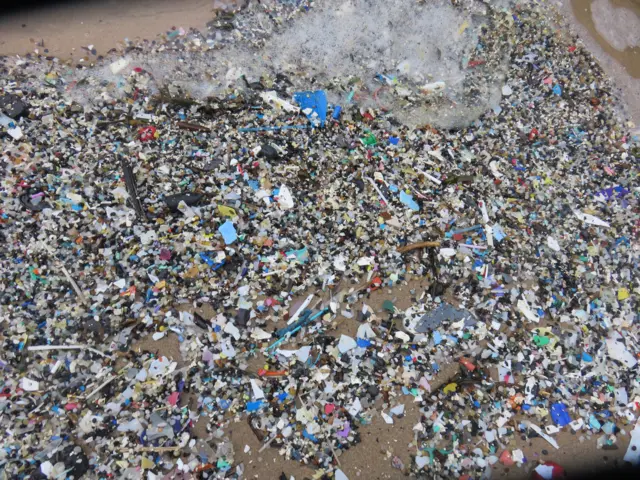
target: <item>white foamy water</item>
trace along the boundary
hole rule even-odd
[[[477,44],[481,26],[496,28],[496,23],[508,28],[512,17],[497,10],[493,12],[481,1],[466,2],[464,7],[454,7],[449,0],[437,0],[420,4],[412,0],[326,0],[316,3],[306,12],[297,11],[290,2],[277,1],[253,3],[233,20],[237,30],[218,32],[208,44],[215,48],[207,51],[163,51],[127,54],[128,65],[140,67],[152,73],[157,88],[171,84],[194,98],[203,100],[212,95],[222,95],[246,88],[240,77],[244,75],[251,81],[272,77],[277,73],[285,73],[298,89],[325,89],[332,103],[345,104],[350,97],[362,107],[372,106],[388,111],[398,120],[412,126],[429,123],[440,127],[454,127],[468,124],[499,101],[499,85],[509,52],[508,43],[489,46]],[[73,80],[83,80],[84,85],[69,92],[76,101],[87,104],[100,98],[106,84],[112,84],[108,94],[116,98],[126,93],[119,88],[120,76],[129,72],[129,67],[115,75],[108,69],[111,60],[102,65],[73,73]],[[487,57],[499,58],[490,65],[468,66],[468,61],[481,60]],[[199,44],[207,45],[203,38]]]

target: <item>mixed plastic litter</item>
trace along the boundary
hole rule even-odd
[[[227,427],[245,421],[263,446],[315,469],[315,478],[356,479],[340,461],[343,452],[356,447],[374,416],[393,426],[411,404],[418,408],[409,464],[390,454],[391,467],[416,478],[490,478],[508,467],[540,479],[562,478],[566,470],[553,454],[570,442],[589,442],[606,451],[625,447],[624,462],[640,463],[638,281],[638,130],[619,118],[612,85],[583,46],[552,23],[546,7],[454,2],[462,20],[473,11],[474,35],[463,22],[455,33],[470,45],[455,61],[464,72],[458,92],[470,103],[498,80],[501,99],[468,125],[452,129],[414,123],[416,110],[456,109],[450,84],[437,77],[419,82],[400,67],[365,80],[354,76],[316,79],[295,65],[259,76],[233,68],[228,86],[205,98],[194,97],[170,77],[158,78],[134,61],[142,56],[219,51],[247,42],[259,51],[290,22],[314,22],[315,2],[261,2],[240,13],[217,15],[207,34],[175,28],[159,43],[130,44],[87,68],[40,56],[2,59],[0,118],[2,142],[0,324],[0,424],[3,430],[0,479],[109,478],[243,478],[246,466],[238,461]],[[548,446],[548,458],[527,457],[516,442],[541,437]],[[392,299],[398,287],[410,291],[410,305],[402,308]],[[179,343],[178,355],[154,346],[173,339]],[[436,381],[446,365],[457,364],[452,377]],[[78,103],[83,89],[102,92]],[[404,1],[403,8],[422,10],[426,6]]]

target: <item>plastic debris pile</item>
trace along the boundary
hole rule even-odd
[[[638,132],[618,120],[610,84],[583,46],[554,29],[539,10],[488,7],[496,28],[482,30],[473,51],[481,53],[501,38],[513,43],[498,104],[465,129],[451,130],[401,124],[391,110],[360,103],[349,88],[336,98],[336,84],[311,83],[305,74],[275,74],[256,80],[246,77],[223,94],[196,101],[170,80],[165,83],[123,56],[106,61],[114,80],[99,84],[104,93],[81,105],[75,100],[62,63],[42,59],[4,59],[1,96],[2,151],[0,363],[0,424],[5,432],[0,457],[0,478],[240,478],[244,470],[226,430],[232,423],[247,422],[261,443],[334,479],[350,475],[338,459],[358,442],[374,415],[393,425],[411,403],[418,407],[409,465],[394,455],[392,466],[414,476],[490,478],[496,468],[516,466],[547,480],[563,474],[563,467],[552,461],[535,461],[514,445],[521,438],[542,437],[552,452],[562,447],[559,434],[569,432],[604,449],[614,449],[635,425],[640,402],[638,375],[638,226]],[[180,32],[167,39],[166,50],[209,48],[207,42]],[[249,15],[221,17],[212,26],[214,32],[260,22]],[[391,297],[399,285],[411,290],[411,305],[401,309],[390,300],[374,305],[381,296]],[[492,56],[466,64],[494,82]],[[638,464],[639,427],[635,426],[625,460]],[[307,3],[285,11],[313,16]],[[177,339],[180,349],[169,354],[161,348]],[[454,363],[454,373],[442,381],[443,368]]]

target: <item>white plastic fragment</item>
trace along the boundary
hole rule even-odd
[[[255,379],[250,379],[250,382],[252,390],[252,395],[254,400],[264,399],[266,397],[265,396],[264,392]]]
[[[278,195],[278,203],[281,209],[286,210],[294,208],[294,203],[292,195],[290,189],[286,185],[282,184],[280,187]]]
[[[430,463],[430,458],[431,457],[427,456],[420,455],[415,457],[415,461],[418,468],[420,470]]]
[[[487,240],[487,244],[490,248],[494,246],[493,229],[491,225],[487,224],[484,227],[485,231],[485,235]]]
[[[345,259],[343,256],[339,255],[334,258],[334,260],[333,265],[336,270],[341,272],[345,272],[347,267],[346,266]]]
[[[623,342],[623,337],[619,333],[614,331],[606,341],[608,355],[613,359],[621,362],[628,368],[633,368],[637,365],[637,361],[633,354],[626,348]]]
[[[551,480],[553,477],[553,468],[555,468],[551,465],[540,464],[542,465],[539,465],[534,469],[537,474],[541,477],[546,480]]]
[[[129,64],[129,60],[126,58],[121,58],[111,63],[109,66],[111,73],[115,75],[119,73]]]
[[[295,312],[290,318],[287,322],[289,325],[297,321],[301,313],[308,307],[312,300],[314,296],[314,294],[309,294]]]
[[[547,246],[553,250],[557,252],[559,252],[561,249],[559,244],[553,237],[549,236],[547,238]]]
[[[284,109],[286,112],[293,113],[297,112],[301,109],[286,100],[279,97],[275,91],[267,91],[262,93],[261,91],[260,96],[264,102],[269,104],[273,104],[280,108]]]
[[[42,463],[41,462],[40,469],[41,473],[45,475],[46,477],[50,477],[53,472],[53,465],[50,461],[46,461]]]
[[[405,408],[404,404],[399,404],[401,405],[397,405],[390,409],[390,413],[396,416],[401,416],[404,414]]]
[[[497,161],[494,160],[489,163],[489,167],[491,171],[495,178],[500,179],[504,176],[499,170]]]
[[[441,92],[446,88],[446,83],[442,81],[437,81],[435,82],[429,83],[420,87],[420,92],[426,95],[430,95]]]
[[[398,331],[395,332],[395,337],[405,343],[407,343],[411,341],[411,337],[406,333],[398,330]]]
[[[359,398],[355,398],[355,399],[350,405],[348,408],[350,415],[355,416],[362,411],[362,406],[361,402]]]
[[[4,114],[5,113],[0,112],[0,125],[5,127],[7,132],[12,138],[16,140],[20,140],[23,136],[21,128],[19,127],[13,119]]]
[[[423,175],[429,180],[438,185],[441,185],[442,183],[441,181],[429,173],[422,170],[416,169],[417,172]]]
[[[512,451],[512,459],[517,463],[523,463],[525,456],[524,458],[524,454],[521,449],[516,449]]]
[[[339,340],[338,347],[338,351],[339,349],[340,353],[345,353],[357,347],[357,342],[353,338],[346,335],[342,334]]]
[[[23,377],[20,381],[20,386],[23,390],[31,392],[40,390],[39,389],[39,382],[30,379],[25,377]]]
[[[377,336],[376,334],[369,323],[362,323],[358,328],[357,333],[357,337],[360,338],[365,339],[376,338]]]
[[[533,430],[555,448],[558,449],[560,448],[556,440],[551,437],[544,432],[542,430],[539,426],[530,422],[525,422],[526,425]]]
[[[483,223],[487,224],[490,220],[486,206],[486,203],[482,200],[481,199],[478,203],[479,206],[481,211]]]
[[[609,223],[595,216],[578,211],[574,209],[574,213],[577,218],[586,223],[592,225],[606,227],[610,227]]]
[[[276,352],[286,358],[291,358],[294,356],[301,362],[306,362],[310,355],[311,350],[311,346],[304,346],[299,349],[295,350],[289,350],[277,349]]]
[[[231,322],[227,322],[224,328],[224,332],[230,334],[233,338],[237,340],[240,339],[241,334],[239,329],[232,323]]]
[[[58,350],[81,350],[85,349],[103,357],[107,357],[109,356],[94,348],[84,345],[39,345],[37,346],[32,346],[28,347],[28,351],[35,351]]]
[[[631,432],[631,437],[629,445],[623,459],[626,462],[630,462],[634,466],[640,465],[640,425],[637,424]]]
[[[153,360],[150,365],[148,371],[150,377],[154,378],[161,377],[168,374],[176,368],[177,363],[170,361],[166,356],[160,356],[162,357]]]
[[[252,330],[251,334],[251,338],[255,340],[266,340],[271,338],[272,336],[271,334],[265,331],[261,328],[260,327],[256,327]]]
[[[629,402],[628,394],[625,387],[620,387],[615,389],[615,397],[616,403],[620,406],[626,406]]]
[[[335,480],[349,480],[345,473],[340,469],[337,469],[335,472],[335,477],[334,475]]]
[[[578,431],[584,426],[584,422],[582,418],[579,418],[573,421],[569,424],[573,431]]]
[[[539,322],[539,318],[531,309],[526,299],[522,298],[518,300],[517,305],[518,310],[529,320],[533,322],[538,323]]]
[[[439,253],[443,258],[448,259],[456,255],[456,249],[450,248],[440,248]]]

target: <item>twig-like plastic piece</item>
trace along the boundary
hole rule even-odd
[[[403,253],[411,251],[416,249],[434,247],[439,247],[442,243],[439,241],[426,241],[424,242],[419,242],[407,245],[403,247],[397,249],[398,252]]]
[[[109,358],[109,356],[98,350],[88,346],[84,345],[39,345],[37,346],[31,346],[27,348],[30,351],[35,351],[58,350],[87,350],[106,358]]]

